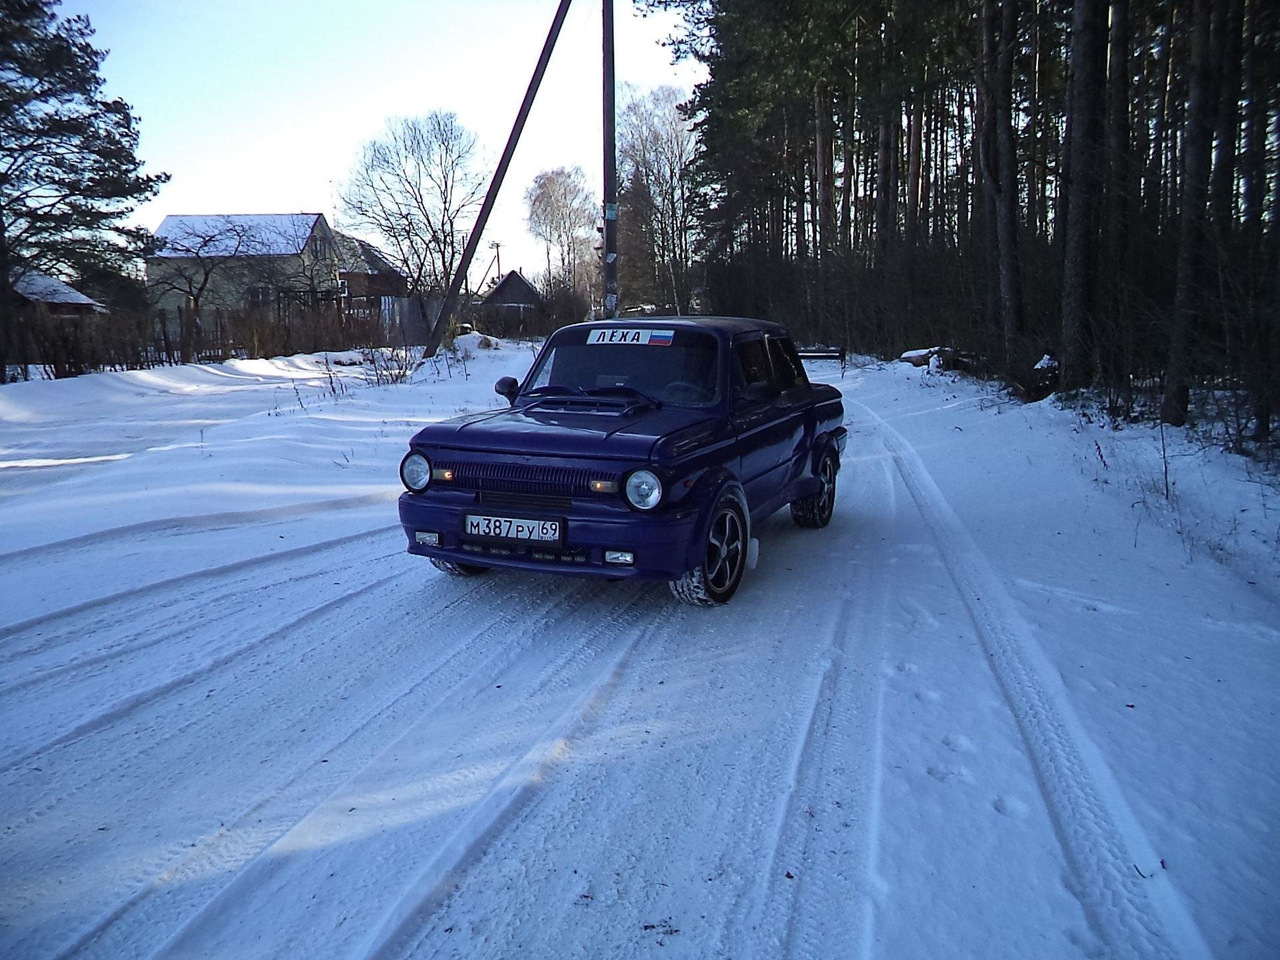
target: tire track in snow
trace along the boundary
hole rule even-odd
[[[0,627],[0,642],[34,628],[100,608],[108,607],[126,600],[135,600],[179,586],[252,570],[262,566],[285,561],[291,561],[401,529],[400,524],[396,523],[284,550],[235,561],[157,581],[96,598]],[[9,662],[15,655],[0,659],[0,664]],[[40,652],[43,646],[23,653]]]
[[[176,739],[205,720],[207,715],[186,716],[180,724],[163,725],[154,738],[147,739],[145,746],[127,755],[115,755],[112,767],[99,767],[97,773],[88,779],[77,783],[72,789],[60,793],[52,799],[29,811],[24,819],[4,826],[5,835],[9,835],[29,825],[107,777],[112,770],[133,764],[149,753]],[[447,613],[451,608],[482,592],[488,595],[496,591],[496,584],[480,583],[436,609],[437,614]],[[484,621],[473,631],[466,634],[467,642],[473,641],[486,630],[509,619],[500,616],[490,621]],[[434,589],[441,592],[457,588],[451,579],[439,574],[432,582]],[[303,651],[309,653],[324,641],[319,640]],[[392,652],[381,648],[377,654],[384,659]],[[370,584],[352,593],[374,589]],[[229,707],[224,704],[219,708],[226,711]]]
[[[579,763],[554,764],[555,776],[544,777],[504,822],[502,830],[467,857],[463,868],[431,898],[430,906],[386,954],[391,957],[414,958],[439,954],[441,926],[456,908],[465,917],[475,909],[468,904],[479,896],[486,917],[469,921],[482,927],[488,919],[493,929],[483,938],[484,949],[475,949],[477,941],[451,948],[483,956],[509,957],[533,953],[515,922],[525,905],[514,897],[499,905],[487,885],[508,861],[520,861],[532,850],[556,849],[562,859],[591,869],[591,859],[575,859],[574,844],[585,841],[592,848],[623,848],[599,792],[602,788],[598,756],[588,756]],[[662,589],[659,610],[644,626],[627,657],[626,670],[570,735],[571,746],[600,747],[592,741],[601,724],[634,714],[642,690],[671,666],[669,647],[717,659],[716,652],[702,649],[705,636],[696,626],[710,627],[732,609],[693,610],[672,603]],[[700,781],[688,791],[701,797],[708,788],[718,790],[700,805],[709,816],[696,832],[701,842],[713,849],[729,851],[742,842],[741,823],[751,790],[760,783],[756,764],[735,764],[726,776]],[[644,897],[612,903],[611,927],[639,929],[644,918],[662,915]],[[576,901],[581,885],[568,895],[553,882],[537,885],[539,901]],[[644,795],[645,785],[625,777],[608,788],[615,796]],[[653,834],[652,825],[642,817],[624,820],[629,831]],[[732,713],[735,707],[722,688],[712,694],[724,712]],[[626,953],[596,944],[587,955],[622,956]],[[541,917],[538,924],[553,924],[566,918],[552,914]],[[653,715],[640,724],[663,726],[664,716]],[[563,955],[582,955],[584,948],[564,946]],[[707,686],[694,680],[701,698],[711,695]],[[672,856],[650,851],[655,860],[668,861]],[[725,646],[736,644],[730,631]],[[641,871],[643,865],[630,859],[631,865]],[[674,667],[677,675],[693,672]]]
[[[557,765],[568,758],[573,737],[599,714],[609,696],[617,688],[632,653],[641,641],[652,636],[670,615],[652,620],[619,646],[580,696],[543,731],[526,752],[501,776],[444,845],[434,855],[385,915],[356,954],[372,960],[389,960],[407,955],[420,939],[419,935],[434,913],[461,882],[468,868],[478,861],[516,817]]]
[[[865,405],[846,397],[846,402],[861,411],[893,456],[899,473],[938,545],[948,570],[973,621],[997,681],[1017,721],[1072,876],[1073,889],[1098,937],[1114,951],[1125,956],[1205,960],[1212,955],[1128,804],[1106,761],[1075,715],[1062,681],[1039,647],[994,570],[943,496],[915,449],[898,431]]]
[[[198,667],[123,698],[100,712],[81,721],[65,732],[32,748],[14,758],[0,761],[1,774],[57,747],[81,738],[125,718],[164,696],[181,689],[259,649],[264,644],[283,636],[356,599],[366,592],[407,576],[408,571],[402,571],[346,591],[277,626],[268,632],[207,660]]]
[[[188,515],[137,522],[38,544],[0,553],[0,566],[64,550],[77,550],[126,537],[154,533],[167,534],[175,531],[228,529],[257,523],[302,518],[318,513],[354,509],[391,502],[399,496],[398,491],[326,500],[250,510]]]
[[[42,670],[36,670],[7,684],[0,685],[0,697],[50,681],[64,675],[135,654],[163,643],[167,643],[184,634],[207,628],[207,620],[194,628],[188,617],[178,613],[169,621],[180,625],[166,630],[146,629],[134,634],[133,638],[136,642],[127,642],[93,653],[73,653],[71,658]],[[345,563],[337,567],[327,567],[309,572],[306,576],[289,578],[288,583],[297,583],[305,579],[317,579],[333,575],[335,571],[347,569]],[[379,563],[400,555],[402,551],[367,558],[369,563]],[[22,658],[35,657],[48,648],[47,643],[38,650],[22,651]],[[381,581],[363,584],[366,589],[377,586]],[[19,657],[15,655],[7,660],[0,660],[0,664],[6,664]]]
[[[415,713],[413,724],[419,724],[422,716],[436,713],[462,685],[486,687],[514,663],[539,634],[522,635],[517,642],[496,644],[490,655],[475,663],[464,662],[480,637],[503,633],[516,620],[537,616],[549,621],[579,602],[586,586],[578,582],[543,606],[510,608],[489,619],[479,618],[471,630],[459,634],[442,659],[420,669],[337,739],[312,752],[262,795],[190,850],[150,879],[126,899],[113,907],[56,954],[57,960],[65,960],[93,946],[96,954],[110,956],[120,952],[115,942],[126,936],[117,926],[148,906],[157,893],[167,893],[215,873],[240,870],[319,805],[315,799],[318,788],[324,798],[354,777],[350,774],[322,776],[327,771],[347,768],[339,762],[322,768],[318,758],[340,761],[344,751],[371,728],[393,725],[388,739],[394,740],[403,734],[394,730],[395,712]],[[456,607],[478,606],[491,611],[490,596],[501,588],[492,580],[475,585],[434,611],[436,616],[448,615]],[[265,837],[251,826],[263,821],[278,825]],[[438,576],[437,586],[458,590],[457,579]],[[157,921],[152,917],[144,917],[135,922],[152,927]],[[488,678],[482,683],[470,682],[482,674]],[[366,756],[357,771],[372,758]],[[104,935],[115,937],[103,943]],[[415,704],[427,700],[419,710]],[[385,748],[378,746],[374,757]]]
[[[881,714],[884,683],[885,625],[890,602],[891,576],[881,557],[864,558],[856,545],[849,559],[853,580],[840,602],[829,629],[823,669],[806,700],[808,718],[789,763],[786,792],[778,799],[771,828],[772,845],[755,887],[735,911],[741,929],[757,935],[744,938],[749,954],[810,958],[833,956],[869,956],[873,933],[873,897],[880,816]],[[887,457],[879,460],[880,484],[866,484],[858,501],[877,524],[891,525],[897,509],[893,478]],[[865,487],[876,487],[872,496],[865,495]]]
[[[634,590],[631,597],[606,614],[568,650],[555,651],[542,669],[513,675],[528,689],[515,711],[499,713],[489,725],[472,726],[467,707],[478,693],[488,691],[491,681],[476,686],[476,691],[453,691],[412,724],[374,760],[310,812],[290,831],[243,866],[232,880],[173,933],[152,957],[182,956],[208,949],[236,952],[225,938],[243,920],[236,913],[255,904],[262,890],[289,886],[291,873],[297,885],[331,870],[341,872],[349,857],[380,862],[382,874],[393,875],[399,856],[401,871],[409,867],[410,877],[397,891],[389,891],[394,901],[376,931],[331,931],[326,949],[339,956],[351,940],[360,939],[362,956],[412,934],[460,874],[499,835],[552,765],[565,756],[567,736],[599,707],[634,646],[657,627],[653,622],[638,630],[633,628],[650,604],[645,594]],[[444,743],[427,746],[449,722],[448,711],[455,711],[454,724],[462,724],[464,743],[473,746],[492,740],[501,728],[518,728],[547,714],[546,694],[569,687],[581,669],[604,656],[607,666],[586,683],[587,689],[512,762],[508,753],[503,760],[503,770],[450,831],[433,839],[431,816],[424,807],[404,828],[416,834],[382,850],[370,842],[357,851],[345,850],[329,836],[336,809],[346,807],[347,799],[386,792],[379,780],[395,768],[398,776],[414,750],[445,751]],[[582,595],[593,587],[585,583],[562,597],[527,636],[526,651],[538,645],[538,639],[558,636],[558,610],[581,606]],[[457,773],[474,776],[475,751],[450,742],[447,753],[470,758]],[[425,766],[408,761],[428,779],[449,783],[454,775]],[[522,660],[518,655],[503,668],[509,676]],[[287,926],[291,917],[272,917],[276,929]],[[530,611],[523,607],[512,615],[527,620]],[[430,857],[425,868],[414,864]]]

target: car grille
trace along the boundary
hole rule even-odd
[[[435,465],[437,469],[450,469],[455,473],[451,486],[460,489],[478,491],[482,493],[521,494],[557,498],[593,497],[589,481],[600,476],[599,472],[581,468],[487,462],[466,462],[446,463],[442,462]]]
[[[519,510],[547,510],[568,511],[573,503],[570,497],[560,497],[537,494],[492,492],[482,491],[478,493],[478,502],[486,506]]]

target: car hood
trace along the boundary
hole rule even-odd
[[[678,407],[611,409],[588,411],[529,405],[468,415],[429,425],[412,438],[415,445],[447,449],[510,454],[639,460],[649,459],[656,443],[715,420],[709,411]]]

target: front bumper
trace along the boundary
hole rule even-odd
[[[656,513],[641,513],[618,505],[574,502],[568,511],[499,508],[479,504],[470,496],[433,492],[414,494],[406,492],[399,498],[399,515],[408,543],[408,553],[481,566],[613,578],[677,579],[691,568],[690,550],[698,518],[697,509],[676,510],[661,508]],[[488,540],[464,534],[464,514],[500,515],[529,520],[558,520],[565,524],[562,544]],[[604,551],[626,551],[635,555],[633,564],[605,563]],[[437,533],[438,547],[417,542],[418,533]]]

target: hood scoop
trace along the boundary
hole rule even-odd
[[[614,417],[628,414],[634,410],[646,408],[651,404],[637,398],[610,396],[578,396],[556,395],[538,398],[521,408],[521,412],[546,411],[562,411],[575,413],[605,415]]]

